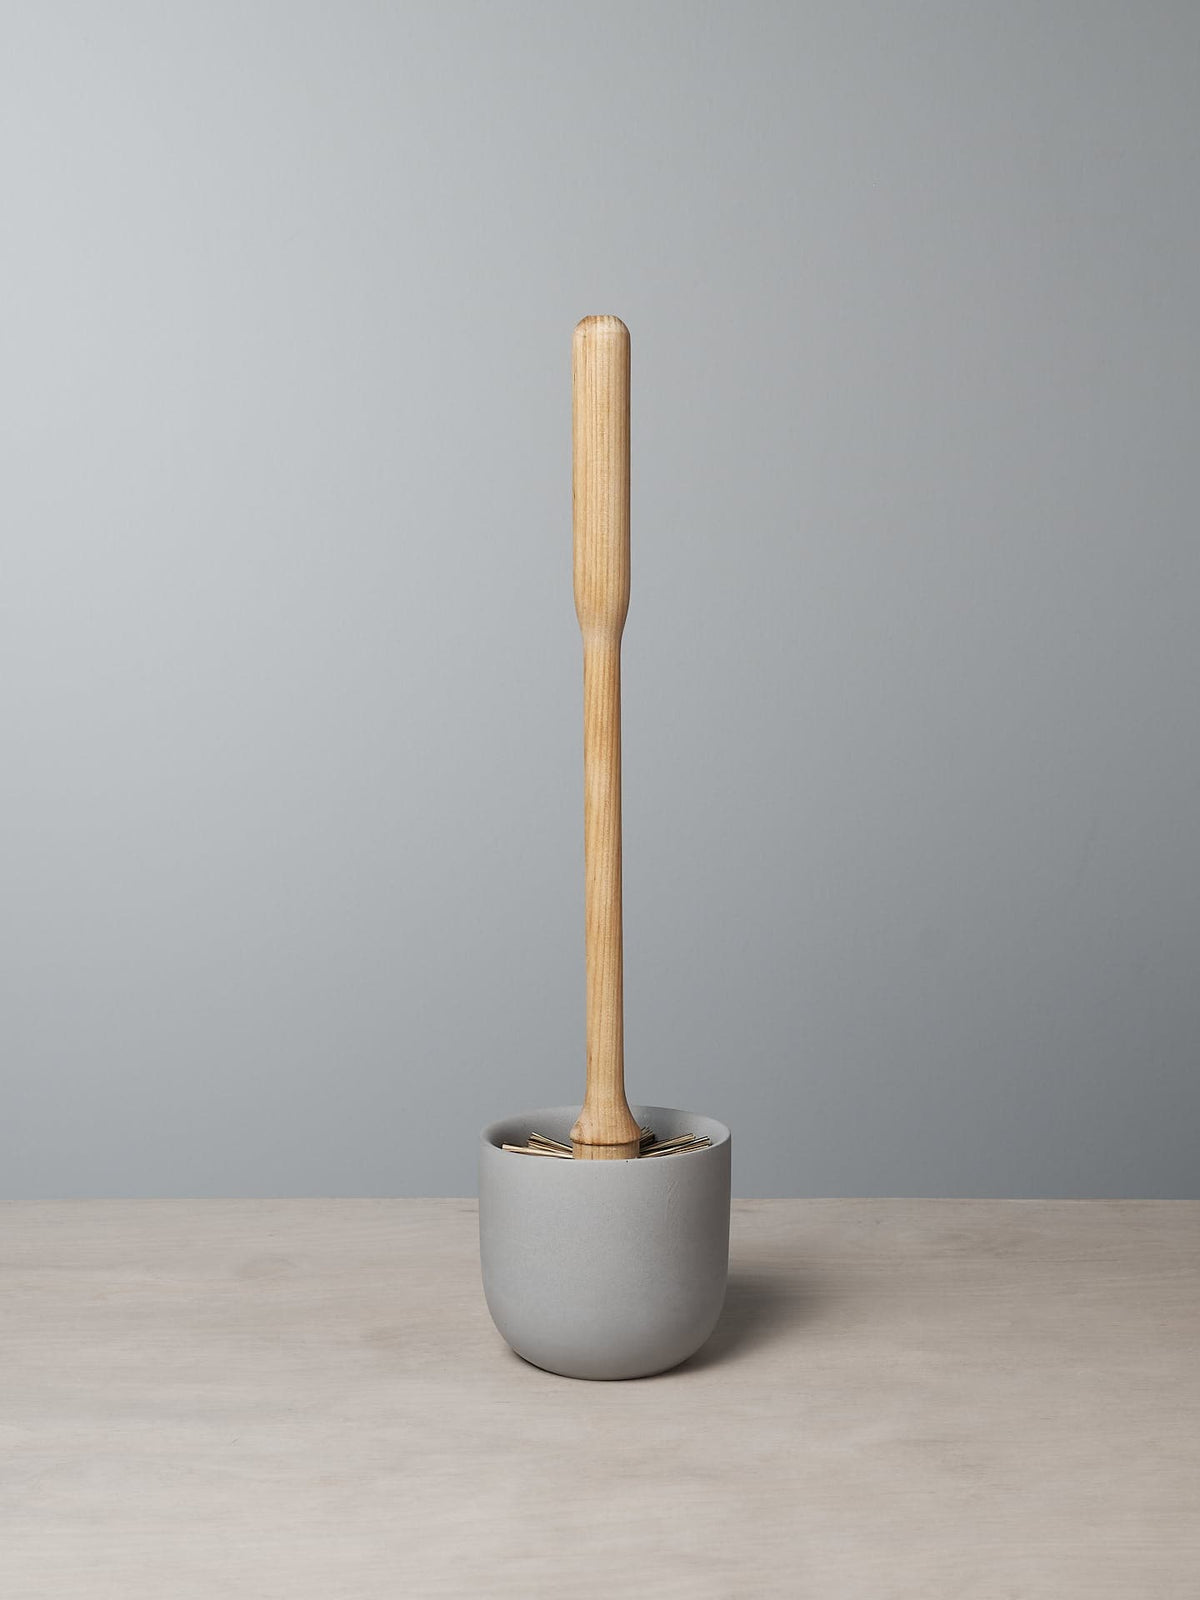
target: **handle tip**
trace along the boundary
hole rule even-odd
[[[630,338],[629,330],[620,318],[612,315],[588,315],[579,321],[575,329],[575,340],[580,340],[593,337],[600,338],[612,338],[628,342]]]

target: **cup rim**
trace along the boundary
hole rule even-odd
[[[572,1123],[580,1110],[578,1102],[569,1105],[545,1106],[515,1111],[492,1121],[481,1130],[479,1138],[481,1146],[501,1153],[501,1145],[513,1122],[527,1123],[535,1127],[538,1119],[565,1118]],[[731,1133],[727,1125],[711,1116],[682,1108],[657,1105],[634,1105],[630,1108],[639,1121],[652,1121],[656,1113],[668,1112],[673,1116],[693,1120],[706,1126],[695,1130],[704,1132],[711,1140],[710,1146],[689,1153],[692,1157],[710,1155],[730,1143]],[[589,1170],[617,1167],[640,1161],[639,1156],[611,1162],[581,1162],[573,1164]],[[557,1167],[560,1163],[543,1161],[534,1164]]]

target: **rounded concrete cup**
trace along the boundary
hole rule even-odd
[[[730,1132],[716,1120],[673,1108],[641,1106],[631,1108],[640,1125],[650,1125],[661,1140],[689,1131],[709,1137],[711,1147],[670,1156],[614,1161],[567,1161],[503,1152],[502,1143],[524,1144],[532,1130],[566,1142],[579,1107],[541,1108],[506,1118],[485,1128],[480,1138],[479,1209],[482,1274],[486,1301],[498,1331],[518,1354],[539,1368],[570,1377],[607,1380],[636,1378],[667,1370],[696,1352],[713,1331],[723,1307],[727,1273],[730,1196]]]

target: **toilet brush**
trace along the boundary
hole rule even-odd
[[[718,1120],[675,1108],[627,1103],[624,1074],[621,867],[620,649],[629,595],[629,332],[619,318],[587,317],[575,330],[573,348],[574,590],[583,644],[587,1014],[586,1088],[583,1103],[519,1112],[485,1127],[479,1139],[479,1225],[483,1288],[494,1323],[513,1350],[537,1367],[576,1378],[619,1379],[650,1375],[678,1364],[703,1345],[720,1315],[727,1280],[731,1133]]]
[[[638,1124],[628,1106],[624,1081],[621,731],[621,644],[630,595],[630,335],[624,323],[614,316],[591,316],[578,323],[573,338],[573,566],[575,606],[583,642],[586,1011],[586,1087],[582,1111],[570,1131],[570,1146],[533,1131],[526,1145],[504,1144],[510,1153],[606,1160],[677,1154],[707,1146],[702,1135],[683,1135],[665,1142]]]

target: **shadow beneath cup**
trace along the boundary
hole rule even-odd
[[[813,1282],[806,1277],[790,1278],[744,1269],[730,1269],[723,1310],[716,1329],[699,1351],[674,1370],[682,1375],[714,1365],[737,1360],[785,1339],[796,1329],[811,1321],[816,1314],[818,1299]]]

